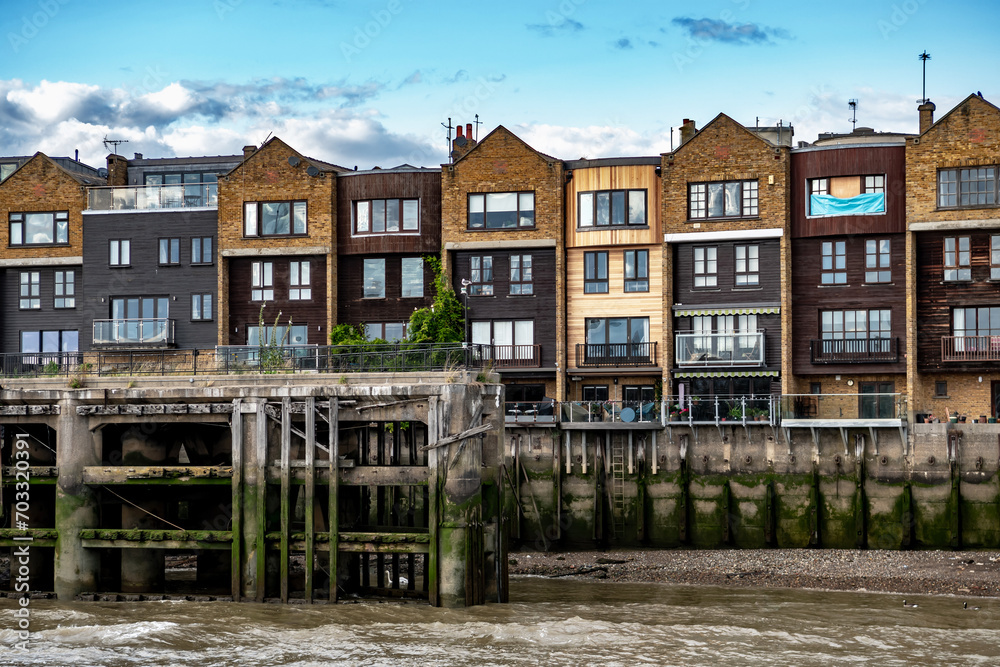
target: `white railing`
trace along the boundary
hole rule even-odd
[[[676,334],[675,343],[675,358],[677,366],[711,366],[764,365],[764,332],[726,332],[724,333],[688,333]]]
[[[142,211],[179,208],[216,208],[218,204],[218,183],[196,183],[190,184],[106,187],[91,187],[88,193],[88,211]]]
[[[93,320],[93,345],[171,345],[174,341],[174,320],[162,318],[156,319],[119,319]]]

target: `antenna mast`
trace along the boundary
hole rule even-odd
[[[447,153],[449,156],[449,161],[454,160],[451,156],[452,151],[452,147],[451,130],[454,129],[452,124],[452,120],[449,116],[447,124],[443,123],[440,124],[448,130],[447,137]]]
[[[929,101],[926,97],[926,61],[932,58],[925,50],[917,57],[922,61],[923,71],[923,78],[922,99],[921,103],[925,104]]]
[[[482,123],[479,119],[479,115],[475,113],[475,119],[474,123],[476,127],[476,134],[475,139],[478,143],[478,131],[479,127]]]
[[[103,143],[106,149],[111,150],[113,154],[117,155],[117,149],[118,145],[129,142],[128,140],[110,139],[106,135],[103,140]]]
[[[848,103],[849,107],[852,112],[852,118],[847,119],[852,123],[852,133],[856,128],[856,115],[858,103],[858,99],[850,99]]]

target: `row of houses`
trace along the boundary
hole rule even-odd
[[[430,305],[434,288],[429,256],[436,256],[467,309],[467,339],[483,348],[503,377],[509,402],[531,405],[542,400],[608,402],[634,407],[631,417],[666,396],[678,408],[715,405],[713,398],[785,396],[785,409],[799,417],[845,416],[845,408],[859,419],[894,419],[949,412],[996,417],[1000,394],[1000,228],[996,173],[1000,157],[1000,109],[973,94],[935,122],[933,102],[919,105],[919,134],[883,133],[864,128],[793,146],[791,127],[746,127],[723,113],[701,128],[685,119],[678,148],[660,156],[567,160],[540,153],[501,125],[478,141],[459,127],[451,162],[438,168],[402,167],[358,171],[308,157],[276,137],[239,155],[158,159],[109,155],[106,170],[43,155],[0,159],[0,303],[0,349],[8,358],[107,349],[211,349],[221,345],[254,345],[275,333],[291,345],[323,345],[337,323],[364,323],[370,338],[401,339],[412,311]]]

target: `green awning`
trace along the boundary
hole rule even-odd
[[[779,371],[773,370],[750,370],[746,371],[684,371],[675,373],[673,377],[680,378],[725,377],[775,377],[779,376]]]
[[[724,308],[697,308],[678,310],[673,311],[673,315],[678,317],[691,316],[724,315],[763,314],[780,314],[780,307],[775,306],[773,307],[750,307],[742,308],[738,307]]]

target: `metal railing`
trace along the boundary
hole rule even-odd
[[[693,425],[700,424],[738,423],[746,425],[776,425],[778,421],[778,397],[770,394],[701,397],[691,395],[666,397],[664,402],[666,423],[685,424]]]
[[[495,367],[506,368],[514,367],[529,368],[541,366],[541,345],[493,345],[483,344],[478,347],[484,362],[492,363]]]
[[[907,412],[907,396],[899,393],[853,393],[851,394],[794,394],[781,396],[780,414],[782,420],[804,419],[809,420],[871,420],[876,419],[905,420]]]
[[[941,338],[942,350],[942,360],[963,362],[968,361],[1000,361],[1000,336],[946,336]]]
[[[899,337],[887,337],[885,338],[837,339],[815,339],[810,341],[811,362],[815,364],[858,363],[898,363]]]
[[[578,367],[620,367],[643,366],[656,366],[657,342],[633,342],[631,343],[608,343],[602,344],[592,343],[576,344],[576,362]]]
[[[167,318],[157,318],[153,319],[121,319],[93,320],[93,345],[161,345],[168,346],[174,344],[175,320]]]
[[[647,423],[658,426],[661,421],[661,404],[653,401],[570,401],[559,404],[559,416],[561,422],[574,423]]]
[[[764,365],[764,331],[753,333],[726,332],[722,333],[684,333],[675,335],[675,361],[678,366],[713,366]]]
[[[504,405],[505,421],[521,423],[543,423],[554,424],[558,419],[558,404],[552,399],[538,401],[507,401]]]
[[[93,187],[88,189],[88,211],[142,211],[179,208],[216,208],[218,204],[218,183],[194,183],[186,184],[131,186]]]

